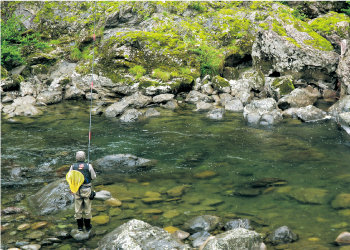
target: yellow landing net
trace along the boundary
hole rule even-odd
[[[74,170],[67,172],[66,179],[67,181],[70,186],[71,191],[74,193],[76,193],[79,189],[79,188],[84,181],[84,177],[82,173],[78,171]]]

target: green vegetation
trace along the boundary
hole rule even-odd
[[[342,9],[342,10],[346,15],[350,16],[350,1],[346,1],[347,5],[347,8],[346,9]]]
[[[129,72],[132,74],[136,75],[136,78],[137,80],[141,78],[146,72],[146,70],[140,65],[135,65],[135,66],[129,69]]]
[[[340,37],[344,39],[350,36],[350,27],[341,27],[336,24],[343,21],[350,23],[350,17],[343,14],[338,13],[334,12],[331,12],[326,15],[317,19],[313,20],[310,26],[314,31],[317,31],[321,33],[321,35],[331,35],[333,31],[338,32],[337,33]]]
[[[80,50],[79,50],[77,46],[73,46],[72,48],[71,46],[70,58],[73,62],[77,62],[78,61],[82,58],[82,54]]]
[[[205,44],[196,49],[191,50],[198,54],[198,59],[200,63],[200,67],[201,75],[203,76],[208,74],[212,76],[220,74],[223,69],[224,61],[224,56],[221,51]]]
[[[161,79],[163,81],[168,81],[171,77],[171,73],[164,71],[162,71],[162,70],[158,68],[157,70],[156,68],[152,74],[152,77],[159,79]]]
[[[8,70],[10,70],[15,67],[25,64],[25,57],[30,54],[48,47],[47,43],[40,41],[40,35],[31,31],[25,31],[23,25],[21,25],[20,18],[13,15],[8,18],[6,24],[1,20],[2,23],[1,28],[1,65]]]
[[[292,15],[296,18],[301,20],[305,20],[307,18],[307,14],[306,16],[305,14],[301,12],[300,8],[302,7],[298,6],[297,8],[292,11]]]

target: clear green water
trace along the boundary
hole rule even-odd
[[[242,114],[227,113],[222,121],[208,120],[203,113],[193,113],[194,106],[187,106],[175,111],[158,108],[162,116],[142,120],[136,123],[122,123],[116,119],[107,119],[103,116],[93,116],[91,161],[112,154],[128,153],[141,157],[160,160],[158,165],[150,171],[122,176],[115,176],[115,183],[97,187],[96,190],[107,188],[119,190],[120,198],[130,197],[134,198],[135,207],[131,208],[125,202],[121,208],[123,212],[117,216],[111,216],[108,224],[99,226],[95,225],[96,230],[111,230],[132,218],[138,218],[160,227],[173,226],[180,228],[183,222],[190,218],[203,214],[210,214],[222,217],[224,223],[232,217],[249,218],[253,221],[257,232],[266,233],[285,225],[300,235],[299,241],[290,245],[288,249],[337,249],[332,243],[341,232],[347,231],[350,225],[350,217],[331,207],[330,202],[339,193],[350,193],[349,187],[350,177],[342,178],[349,173],[349,162],[350,141],[348,135],[339,129],[334,121],[330,120],[314,123],[302,123],[296,120],[285,120],[282,124],[272,127],[251,127],[244,123]],[[44,116],[35,118],[15,117],[16,123],[2,119],[1,136],[2,150],[1,155],[2,166],[41,167],[50,167],[56,170],[63,165],[74,163],[75,152],[79,150],[87,150],[87,142],[89,111],[88,103],[66,102],[47,107]],[[31,223],[42,220],[49,220],[54,222],[43,229],[47,236],[56,229],[57,224],[75,228],[74,211],[70,210],[50,217],[27,217],[26,221],[13,222],[15,228],[6,230],[1,241],[6,242],[10,239],[21,240],[29,231],[19,232],[14,236],[9,235],[17,226],[25,222]],[[317,188],[329,191],[329,202],[322,205],[304,204],[289,197],[287,188],[294,190],[301,188]],[[234,191],[251,190],[249,184],[261,178],[283,178],[288,182],[286,187],[261,188],[262,194],[253,197],[234,195]],[[43,187],[42,183],[32,187],[1,188],[2,208],[16,204],[9,202],[16,193],[21,192],[28,196]],[[186,183],[191,186],[179,200],[167,201],[166,191],[172,188]],[[148,205],[141,201],[146,191],[160,192],[165,202]],[[68,244],[74,249],[81,247],[95,247],[102,235],[83,243],[77,243],[72,240],[67,240],[55,248]],[[144,214],[143,211],[153,208],[160,209],[164,213],[170,210],[175,210],[180,214],[173,218],[166,218],[161,214]],[[99,212],[98,207],[104,206],[102,201],[93,201],[94,215],[108,215],[112,209],[106,206]],[[215,171],[216,176],[208,179],[199,179],[194,176],[207,170]],[[207,199],[218,199],[223,202],[218,205],[202,208]],[[27,206],[25,200],[16,206]],[[309,241],[317,237],[320,241]],[[52,247],[43,245],[43,249]],[[129,181],[136,178],[137,182]],[[271,245],[267,249],[274,249]]]

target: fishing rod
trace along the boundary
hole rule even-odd
[[[93,51],[92,68],[92,73],[91,84],[90,101],[91,99],[90,106],[90,112],[89,129],[89,133],[88,150],[88,165],[89,163],[90,154],[91,136],[91,132],[92,108],[92,93],[93,85],[94,63],[94,47],[96,38],[95,31],[95,21],[96,7],[96,3],[95,1],[94,18],[94,24],[93,41]]]

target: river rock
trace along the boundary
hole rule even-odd
[[[13,112],[14,116],[29,116],[42,115],[43,113],[42,111],[35,107],[36,106],[25,104],[27,105],[21,105],[16,107],[16,108]]]
[[[22,208],[16,207],[8,207],[1,210],[1,215],[6,215],[11,214],[22,213],[24,210]]]
[[[212,86],[212,83],[210,82],[201,86],[201,93],[207,95],[212,95],[214,90]]]
[[[272,244],[274,245],[278,245],[287,244],[298,240],[298,235],[291,231],[287,226],[284,226],[279,228],[274,231],[267,237],[267,241]]]
[[[118,207],[122,205],[122,202],[119,200],[114,198],[110,198],[110,199],[104,201],[104,205],[105,204],[112,207]]]
[[[141,90],[143,94],[149,96],[153,96],[161,94],[164,94],[172,92],[170,85],[162,85],[158,86],[152,86],[145,88],[144,88]]]
[[[20,95],[23,97],[27,95],[32,95],[36,97],[37,96],[37,92],[41,92],[39,91],[43,89],[43,87],[42,86],[28,82],[23,81],[23,82],[20,83]]]
[[[308,122],[320,120],[325,118],[327,114],[326,112],[312,105],[310,105],[306,107],[296,108],[290,108],[284,111],[283,110],[283,115],[286,116],[290,116],[294,118],[298,118],[303,121],[306,122]]]
[[[144,114],[136,109],[127,109],[123,114],[120,119],[121,121],[126,122],[134,122],[138,120],[138,119]]]
[[[343,96],[340,100],[331,106],[328,111],[330,115],[337,117],[340,113],[349,112],[350,112],[350,95],[346,95],[348,96]]]
[[[346,208],[350,208],[350,194],[346,193],[342,193],[342,194],[337,195],[334,200],[332,200],[331,204],[333,208],[338,209]]]
[[[96,194],[94,199],[98,200],[102,200],[104,201],[109,199],[113,197],[112,196],[110,192],[105,190],[100,190],[102,191],[96,192]]]
[[[209,233],[205,231],[200,231],[202,232],[198,232],[191,235],[188,239],[192,240],[192,246],[196,248],[197,248],[204,244],[205,241],[211,236],[210,233]]]
[[[37,102],[41,102],[47,104],[47,105],[52,104],[58,103],[62,101],[62,93],[58,91],[46,91],[39,93],[39,94],[37,98]]]
[[[142,93],[141,92],[137,92],[130,96],[128,96],[123,98],[122,101],[128,102],[130,105],[131,106],[135,108],[142,108],[146,106],[152,102],[152,98],[148,96],[142,95]]]
[[[107,108],[105,111],[105,115],[108,117],[115,117],[122,114],[125,110],[129,107],[130,103],[126,101],[121,101],[113,104],[108,107]]]
[[[77,229],[73,229],[70,234],[75,240],[81,242],[79,241],[83,241],[87,240],[94,235],[94,234],[93,230],[87,231],[89,232],[84,231],[80,231]]]
[[[210,97],[197,91],[193,90],[194,91],[190,91],[186,98],[186,102],[195,104],[199,102],[205,102],[209,103],[213,102],[213,99]]]
[[[165,103],[173,99],[174,99],[174,94],[159,94],[161,95],[157,95],[153,97],[153,102],[156,103]]]
[[[183,226],[183,230],[188,232],[190,233],[194,233],[204,231],[208,231],[208,232],[212,231],[219,225],[220,221],[221,221],[219,217],[210,215],[202,215],[191,219],[190,220],[185,222]]]
[[[43,236],[45,233],[41,231],[32,231],[32,232],[28,234],[23,238],[30,239],[37,239]]]
[[[17,230],[22,231],[24,231],[30,228],[31,227],[30,224],[26,223],[24,224],[22,224],[17,227]]]
[[[243,114],[244,119],[249,123],[253,124],[268,125],[273,125],[281,121],[282,121],[282,113],[278,108],[277,110],[276,102],[275,100],[271,98],[266,98],[268,99],[256,100],[253,101],[249,104],[248,104],[244,107]]]
[[[293,76],[289,75],[288,76],[276,77],[266,77],[265,80],[266,81],[265,86],[267,89],[267,93],[276,100],[277,100],[293,91],[295,89],[294,84],[293,85],[294,80]]]
[[[227,102],[226,102],[224,106],[225,108],[225,110],[233,112],[243,112],[244,108],[244,107],[241,101],[239,100],[232,100]]]
[[[162,216],[168,219],[170,219],[180,215],[180,213],[176,210],[168,210],[170,211],[166,211],[165,214],[164,212]]]
[[[340,83],[341,85],[341,94],[350,95],[350,49],[347,49],[347,52],[342,56],[337,68],[336,73],[338,74]],[[349,39],[348,38],[347,43],[350,43]],[[348,26],[348,30],[349,28],[349,24],[347,24]]]
[[[179,107],[178,106],[177,100],[171,100],[169,101],[165,104],[163,104],[159,105],[163,108],[173,110]]]
[[[278,178],[264,178],[253,182],[251,185],[251,187],[256,188],[272,186],[275,186],[279,184],[280,183],[286,183],[288,182],[284,179]]]
[[[74,196],[70,193],[70,189],[68,184],[65,178],[63,178],[49,184],[44,187],[35,194],[28,197],[29,204],[35,212],[39,215],[54,214],[64,209],[67,209],[73,207],[74,200]]]
[[[313,105],[317,100],[317,96],[316,96],[311,93],[306,89],[299,89],[299,88],[294,90],[289,94],[281,98],[278,102],[278,107],[283,110],[290,108],[294,108],[305,107],[311,105]]]
[[[91,222],[91,224],[103,225],[108,223],[110,219],[110,217],[106,215],[98,215],[100,216],[96,216],[92,217]]]
[[[98,242],[98,246],[97,250],[107,249],[112,248],[122,250],[136,250],[147,249],[160,250],[169,249],[190,250],[189,246],[182,243],[180,240],[173,236],[165,230],[158,227],[154,227],[149,224],[139,220],[134,219],[118,227],[114,230],[105,236]]]
[[[11,106],[16,107],[24,105],[33,105],[35,104],[37,100],[34,97],[30,96],[23,96],[25,97],[21,97],[14,99],[13,104],[12,102]]]
[[[190,188],[190,185],[180,185],[182,186],[178,186],[171,189],[167,191],[168,196],[173,197],[177,197],[181,196],[185,193],[188,188]]]
[[[130,173],[151,168],[159,162],[156,160],[151,160],[139,157],[129,154],[116,154],[114,155],[109,155],[99,159],[93,162],[93,165],[96,170],[102,172],[100,173],[105,173],[109,174],[114,173]]]
[[[41,245],[37,244],[28,244],[30,245],[25,245],[21,247],[21,249],[26,250],[37,250],[41,249]]]
[[[221,104],[224,106],[227,105],[225,104],[231,101],[234,100],[234,97],[231,97],[233,96],[227,93],[221,93],[219,96]]]
[[[194,111],[203,112],[201,111],[206,111],[206,112],[211,110],[215,108],[214,107],[212,104],[204,102],[198,102],[196,106],[198,108]]]
[[[161,214],[164,212],[162,210],[158,209],[148,209],[141,212],[144,214]]]
[[[178,239],[183,240],[189,237],[190,235],[189,233],[181,230],[178,230],[173,233],[175,237],[180,238]],[[163,215],[164,217],[164,214]]]
[[[206,171],[199,173],[195,174],[194,177],[200,179],[206,179],[211,178],[217,175],[218,174],[214,171],[210,170],[206,170]]]
[[[159,197],[151,197],[147,198],[143,198],[142,201],[147,204],[153,204],[163,202],[163,199]]]
[[[343,245],[350,245],[350,233],[348,232],[343,232],[337,237],[338,238],[334,241],[338,243],[337,244],[342,246]]]
[[[36,230],[43,227],[47,225],[48,222],[46,221],[40,221],[42,222],[37,222],[32,224],[31,227],[32,230]]]
[[[252,230],[253,228],[249,219],[237,219],[235,220],[231,220],[226,223],[224,227],[226,231],[231,230],[237,228],[243,228]]]
[[[221,234],[215,236],[215,238],[209,240],[204,247],[203,250],[212,250],[233,249],[241,249],[254,250],[259,249],[262,242],[262,236],[254,231],[249,230],[241,228],[230,230]]]
[[[329,202],[329,196],[328,198],[329,191],[321,189],[313,188],[303,188],[299,189],[290,191],[292,192],[287,193],[288,196],[295,199],[299,202],[301,203],[314,204],[325,204]]]
[[[208,112],[207,115],[208,118],[218,120],[223,119],[225,113],[225,109],[221,108],[218,108],[214,109]]]
[[[83,99],[85,95],[85,92],[80,89],[79,89],[75,86],[69,86],[66,90],[64,95],[64,99],[67,100],[74,100]]]
[[[342,128],[350,135],[350,112],[347,112],[339,114],[339,116],[338,120]]]
[[[145,117],[147,117],[160,116],[161,114],[161,113],[157,111],[157,110],[153,108],[150,108],[146,110],[144,114]]]

